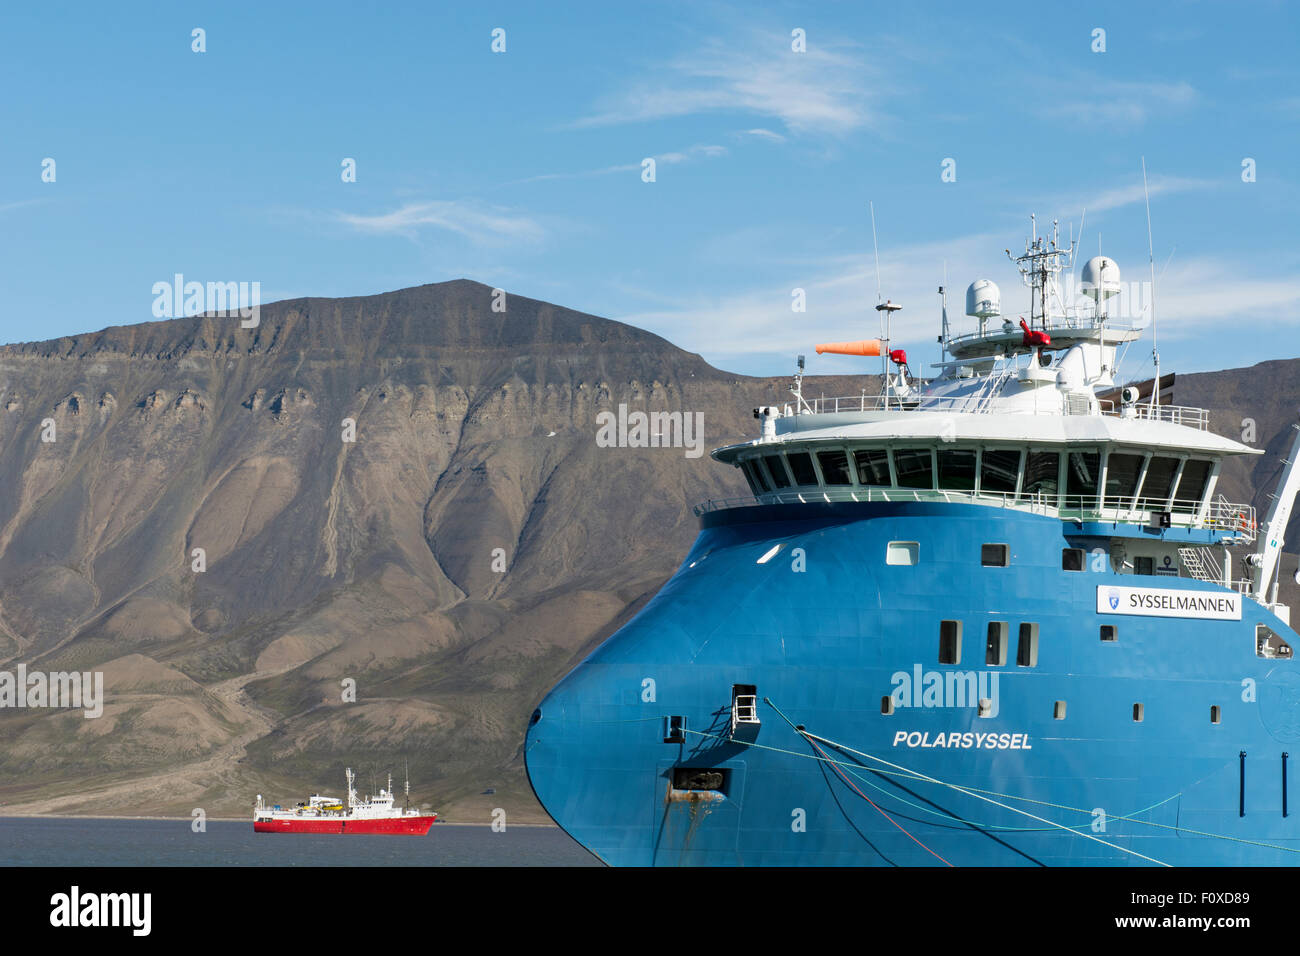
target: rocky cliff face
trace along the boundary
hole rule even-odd
[[[86,721],[79,711],[0,711],[0,798],[11,812],[37,805],[70,812],[243,812],[257,791],[285,798],[341,781],[344,764],[381,775],[409,760],[418,796],[447,810],[502,806],[536,818],[517,752],[526,716],[558,675],[621,622],[672,573],[695,532],[691,503],[744,490],[738,474],[709,460],[706,449],[752,432],[751,406],[778,399],[785,384],[728,376],[649,332],[514,295],[496,313],[490,288],[458,280],[360,299],[286,301],[263,307],[257,329],[241,329],[238,318],[188,318],[0,349],[0,659],[47,671],[104,670],[107,699],[102,718]],[[688,457],[683,447],[599,447],[597,413],[640,410],[703,414],[703,457]]]
[[[459,280],[362,298],[293,300],[262,307],[258,328],[242,329],[238,318],[180,318],[0,350],[0,669],[104,672],[103,717],[87,720],[80,710],[0,709],[0,811],[245,814],[259,791],[281,801],[340,785],[345,764],[357,768],[362,789],[409,761],[415,797],[456,819],[485,820],[495,806],[519,821],[544,819],[526,786],[519,749],[527,716],[550,684],[645,602],[674,570],[695,534],[692,503],[745,491],[739,473],[709,460],[707,449],[753,434],[752,406],[786,401],[786,382],[730,375],[642,330],[515,295],[497,313],[489,287]],[[1300,387],[1300,361],[1266,371],[1278,387],[1252,388],[1258,369],[1180,379],[1178,401],[1211,406],[1220,432],[1237,435],[1242,417],[1256,416],[1259,440],[1274,456],[1226,475],[1224,493],[1260,503]],[[703,413],[702,457],[680,447],[601,447],[597,414],[629,410]],[[808,383],[808,394],[857,394],[861,378]]]

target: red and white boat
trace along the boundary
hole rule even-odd
[[[395,834],[426,835],[437,817],[436,813],[422,813],[417,809],[395,808],[390,774],[387,789],[380,789],[378,796],[369,796],[364,800],[358,799],[354,786],[355,777],[351,769],[346,768],[347,796],[345,805],[336,798],[312,794],[308,801],[287,809],[279,805],[267,806],[259,793],[254,813],[254,831],[261,833],[302,833]],[[406,785],[406,796],[409,803],[409,779]]]

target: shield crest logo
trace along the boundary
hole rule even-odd
[[[1120,597],[1119,592],[1115,590],[1108,591],[1108,599],[1109,605],[1112,610],[1116,610],[1118,608],[1120,601]]]

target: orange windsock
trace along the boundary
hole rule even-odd
[[[880,356],[881,341],[877,339],[846,342],[817,344],[815,347],[817,354],[827,353],[862,356]]]

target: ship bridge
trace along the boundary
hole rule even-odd
[[[789,404],[755,408],[759,437],[714,450],[713,458],[741,469],[751,495],[697,504],[697,516],[732,507],[853,503],[940,502],[1031,512],[1061,519],[1066,536],[1110,548],[1116,570],[1138,574],[1171,573],[1219,583],[1277,609],[1275,580],[1281,533],[1266,533],[1245,577],[1234,579],[1230,553],[1222,551],[1222,566],[1210,547],[1252,544],[1261,536],[1254,506],[1227,500],[1216,491],[1225,460],[1264,452],[1210,431],[1207,410],[1164,401],[1174,376],[1160,376],[1158,352],[1154,352],[1156,375],[1147,385],[1117,385],[1118,349],[1139,337],[1142,329],[1113,320],[1105,303],[1118,291],[1119,267],[1100,255],[1084,266],[1082,288],[1092,305],[1063,307],[1057,275],[1073,256],[1053,239],[1033,238],[1015,261],[1032,293],[1028,319],[1003,319],[997,287],[980,279],[967,291],[967,313],[978,321],[977,331],[953,337],[943,308],[942,358],[929,381],[913,377],[905,351],[890,348],[889,322],[900,306],[888,300],[880,305],[881,339],[817,345],[818,352],[881,357],[883,384],[878,394],[809,398],[803,394],[804,358],[800,355]],[[1289,466],[1278,497],[1287,506],[1265,523],[1282,527],[1300,480]],[[1291,458],[1300,458],[1300,437]]]
[[[697,513],[744,505],[847,501],[941,501],[1026,510],[1076,521],[1183,529],[1185,542],[1205,544],[1248,543],[1256,538],[1255,510],[1250,504],[1228,502],[1215,493],[1223,462],[1228,456],[1261,452],[1176,419],[1204,420],[1204,412],[1157,406],[1162,411],[1131,417],[1097,414],[1061,415],[1002,415],[917,409],[815,412],[764,438],[715,450],[712,457],[740,468],[753,494],[747,498],[712,500],[697,507]]]

